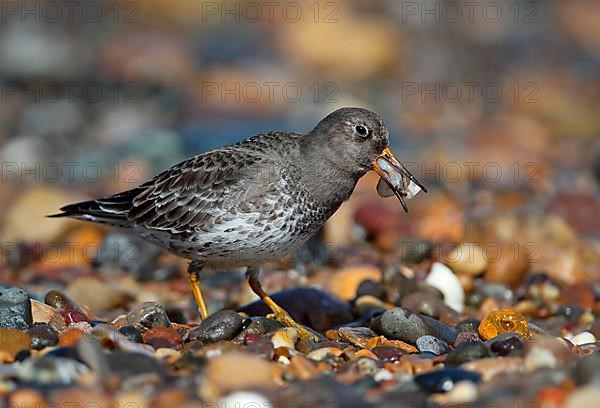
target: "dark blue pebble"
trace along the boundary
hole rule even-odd
[[[415,381],[423,390],[431,392],[448,392],[453,388],[455,384],[461,381],[469,381],[474,383],[478,383],[482,380],[480,374],[462,369],[449,367],[435,372],[425,374],[415,377]]]

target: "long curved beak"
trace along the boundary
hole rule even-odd
[[[381,196],[386,197],[393,195],[397,197],[406,212],[408,212],[408,208],[405,199],[410,199],[416,195],[420,190],[427,192],[426,187],[413,176],[403,164],[398,161],[388,147],[380,154],[376,157],[373,163],[375,172],[381,177],[380,182],[377,187],[378,192]],[[385,184],[381,184],[382,180]]]

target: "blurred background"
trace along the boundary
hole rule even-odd
[[[342,106],[364,106],[381,114],[390,128],[392,150],[431,190],[409,202],[410,215],[404,215],[395,199],[384,200],[375,195],[376,177],[368,176],[323,232],[322,240],[337,251],[368,239],[383,251],[394,251],[408,236],[436,243],[480,242],[527,248],[528,257],[534,251],[536,268],[563,282],[598,278],[600,224],[598,194],[600,171],[600,25],[600,3],[592,0],[556,1],[314,1],[107,0],[47,1],[0,1],[0,71],[2,107],[0,111],[0,235],[3,245],[2,280],[37,282],[36,276],[55,273],[47,270],[86,269],[101,264],[109,240],[130,239],[76,222],[43,218],[68,202],[129,189],[184,158],[269,130],[309,131],[324,115]],[[61,245],[95,243],[93,254],[67,253]],[[151,279],[163,272],[152,270]]]

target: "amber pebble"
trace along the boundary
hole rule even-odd
[[[79,340],[85,336],[85,333],[81,330],[77,328],[69,328],[61,334],[58,345],[62,347],[69,347],[75,345]]]
[[[488,340],[493,338],[500,334],[510,332],[515,332],[521,334],[524,338],[529,338],[530,334],[527,321],[523,315],[511,309],[506,309],[490,312],[480,324],[478,330],[480,334],[484,339]]]
[[[378,345],[383,346],[389,346],[398,348],[409,353],[417,353],[418,349],[415,347],[407,343],[400,340],[389,340],[382,336],[381,335]]]

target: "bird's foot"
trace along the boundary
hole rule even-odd
[[[297,330],[298,338],[302,340],[311,340],[318,341],[318,336],[300,324],[295,321],[289,314],[289,313],[272,300],[270,297],[265,297],[263,300],[267,306],[271,309],[273,313],[268,316],[273,318],[279,321],[285,325],[289,327],[295,328]]]

